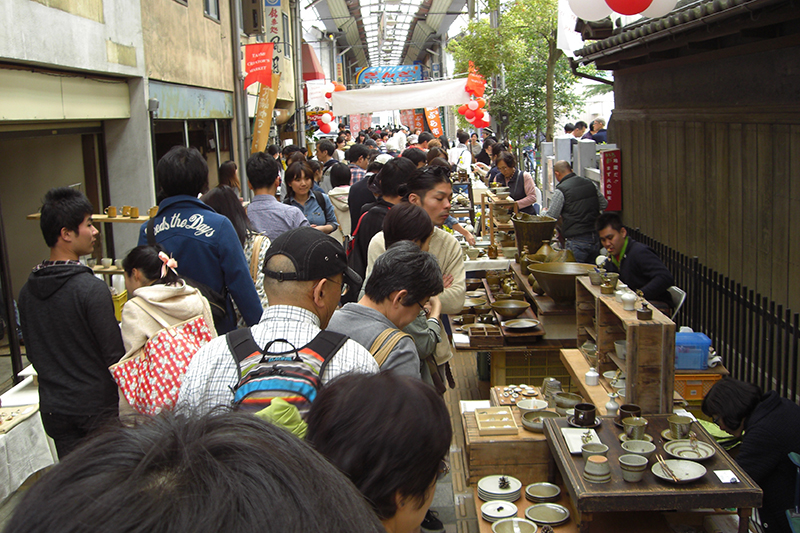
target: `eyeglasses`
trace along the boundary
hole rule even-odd
[[[720,418],[721,420],[721,415],[716,415],[712,417],[712,421],[715,425],[719,426]]]
[[[439,467],[437,471],[437,476],[436,480],[441,481],[450,472],[450,468],[448,464],[445,459],[441,459]]]
[[[328,281],[341,285],[341,291],[340,295],[343,296],[347,294],[350,288],[347,282],[344,281],[340,282],[328,278],[324,278]]]

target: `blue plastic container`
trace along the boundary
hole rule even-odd
[[[704,370],[708,368],[708,360],[711,341],[709,337],[702,333],[690,332],[678,332],[676,335],[675,360],[675,368],[679,370]]]

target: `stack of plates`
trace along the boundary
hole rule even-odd
[[[551,502],[556,500],[559,498],[561,491],[557,485],[543,482],[527,485],[525,493],[528,500],[536,503],[547,502]]]
[[[565,507],[558,504],[550,503],[542,503],[529,507],[525,512],[525,517],[539,525],[557,526],[564,523],[569,519],[570,513]]]
[[[482,518],[488,522],[492,523],[499,520],[517,516],[517,508],[515,504],[507,501],[490,501],[483,504],[481,507]]]
[[[520,498],[522,491],[522,484],[518,479],[511,476],[495,475],[482,478],[478,483],[478,495],[480,499],[487,502],[492,501],[503,501],[512,502],[516,501]],[[500,488],[501,478],[504,478],[508,484],[507,488]]]

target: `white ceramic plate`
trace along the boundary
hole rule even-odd
[[[539,320],[529,319],[512,319],[512,320],[503,321],[502,325],[508,329],[517,330],[523,330],[532,329],[539,326],[540,324]]]
[[[692,446],[690,440],[674,440],[668,442],[663,445],[664,451],[671,456],[677,459],[702,460],[712,457],[715,453],[714,447],[707,443],[700,441],[696,441],[697,448]]]
[[[677,484],[688,483],[694,481],[703,477],[706,473],[706,468],[697,462],[678,459],[668,459],[664,461],[678,480]],[[660,463],[656,461],[651,468],[652,473],[657,477],[671,483],[676,483],[670,476],[663,471]]]
[[[561,489],[557,485],[545,482],[530,484],[526,488],[526,497],[532,501],[551,501],[557,499],[561,493]]]
[[[485,503],[481,507],[481,512],[484,519],[491,522],[506,518],[510,518],[517,515],[517,508],[515,504],[505,501],[490,501]]]
[[[597,443],[602,443],[594,429],[570,428],[561,428],[561,431],[567,445],[568,449],[571,454],[581,454],[581,448],[584,443],[592,442]],[[588,437],[586,441],[583,440],[584,436]]]
[[[506,475],[492,475],[480,479],[478,483],[478,489],[485,494],[504,495],[508,495],[516,493],[521,493],[522,485],[521,481],[514,477]],[[500,488],[500,477],[505,477],[509,484],[508,488]]]
[[[509,518],[507,519],[499,520],[492,525],[492,531],[495,533],[537,533],[538,527],[535,523],[525,519],[517,518]]]

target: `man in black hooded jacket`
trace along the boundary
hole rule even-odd
[[[38,373],[41,416],[45,430],[55,442],[59,458],[63,458],[79,444],[81,440],[104,423],[118,416],[118,389],[108,369],[125,354],[109,288],[103,281],[95,277],[92,270],[79,262],[79,258],[92,252],[98,231],[93,226],[91,204],[82,193],[69,187],[49,190],[44,199],[40,224],[45,241],[50,248],[50,257],[35,267],[20,292],[19,303],[22,330],[26,342],[27,356]]]

